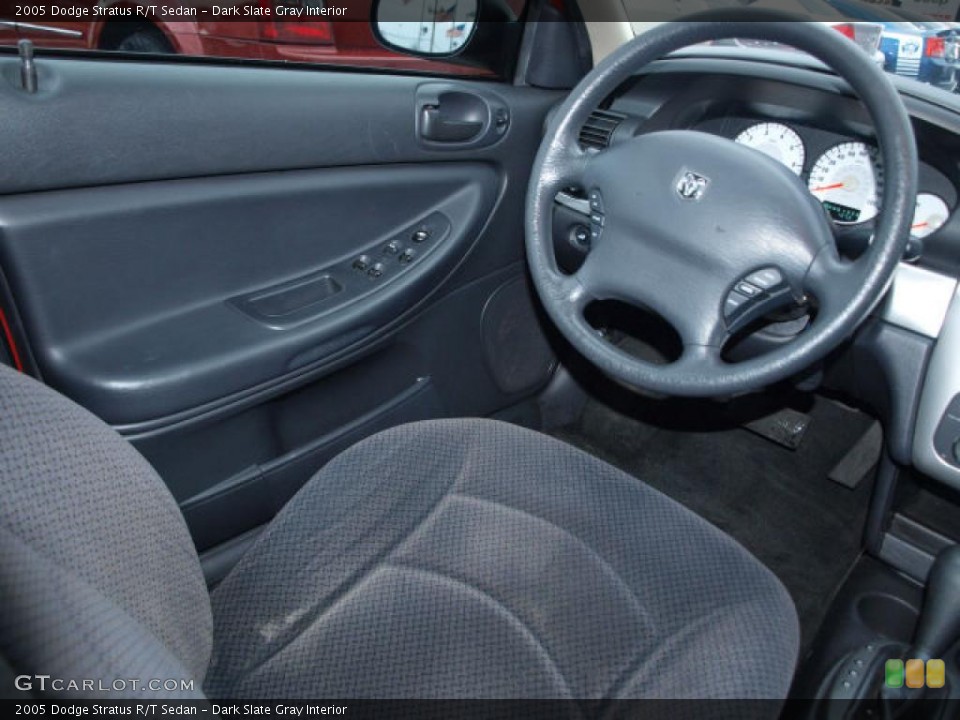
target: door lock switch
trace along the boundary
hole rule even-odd
[[[505,108],[498,108],[494,114],[494,123],[496,132],[499,134],[505,133],[509,126],[510,122],[510,116],[509,111]]]

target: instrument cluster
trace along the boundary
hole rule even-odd
[[[736,142],[756,150],[780,162],[804,180],[811,194],[819,200],[834,223],[839,226],[858,226],[871,222],[878,213],[885,178],[877,147],[861,141],[839,137],[827,141],[828,146],[820,149],[814,154],[810,152],[811,145],[823,146],[825,133],[808,128],[796,127],[780,122],[754,120],[733,135]],[[922,239],[938,231],[949,219],[956,196],[954,188],[929,188],[924,185],[943,185],[938,182],[924,182],[926,176],[937,171],[922,167],[921,180],[911,232],[913,238]],[[804,134],[817,134],[814,144],[805,138]]]

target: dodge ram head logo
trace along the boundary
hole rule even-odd
[[[710,181],[706,177],[690,171],[685,171],[682,175],[677,183],[676,189],[681,198],[689,200],[698,200],[702,198]]]

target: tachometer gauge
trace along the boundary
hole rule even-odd
[[[865,222],[874,218],[879,211],[879,198],[883,184],[882,169],[879,164],[877,150],[859,142],[846,142],[830,148],[817,160],[811,171],[808,186],[810,191],[823,205],[833,220],[838,224],[849,225]]]
[[[738,143],[753,148],[782,163],[799,176],[803,169],[805,158],[805,147],[801,138],[792,128],[780,123],[766,122],[752,125],[741,132],[734,140]]]
[[[923,238],[935,232],[946,223],[950,213],[947,203],[939,196],[928,193],[919,193],[917,197],[913,222],[911,228],[911,236],[915,238]]]

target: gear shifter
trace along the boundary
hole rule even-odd
[[[942,658],[960,638],[960,545],[953,545],[939,553],[930,570],[922,608],[918,620],[913,643],[909,648],[900,643],[879,638],[847,655],[834,669],[826,679],[820,697],[850,701],[825,705],[818,717],[847,719],[862,716],[865,707],[869,712],[874,703],[879,703],[879,716],[887,718],[903,718],[916,716],[916,711],[929,709],[919,705],[920,701],[932,699],[930,692],[919,688],[893,687],[883,684],[883,669],[885,661],[893,658],[929,660]]]
[[[960,545],[954,545],[938,553],[929,574],[923,604],[918,621],[913,644],[905,654],[903,659],[919,659],[924,661],[941,657],[960,637],[960,549]],[[886,717],[901,717],[906,715],[908,710],[924,697],[924,691],[901,688],[881,687],[880,698]]]
[[[926,660],[942,657],[944,652],[960,638],[960,545],[953,545],[939,553],[930,571],[922,609],[919,618],[913,645],[908,657]]]

